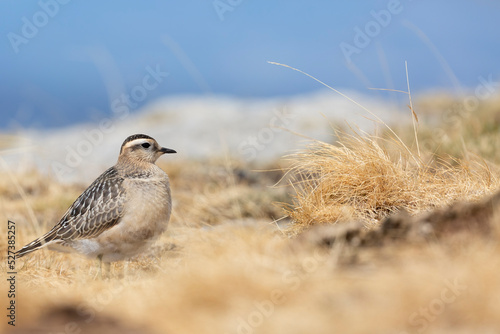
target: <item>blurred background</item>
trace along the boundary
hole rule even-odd
[[[500,44],[495,42],[500,28],[500,3],[492,1],[422,1],[400,0],[342,2],[338,1],[249,1],[245,0],[137,1],[103,2],[91,1],[42,0],[38,1],[0,1],[2,46],[0,68],[0,131],[20,135],[34,146],[42,134],[46,145],[60,143],[63,135],[66,144],[75,146],[86,138],[82,131],[98,130],[94,141],[116,138],[118,144],[129,134],[142,131],[169,141],[171,146],[181,151],[208,155],[227,147],[248,160],[252,160],[251,147],[264,157],[268,147],[285,142],[273,128],[271,140],[263,131],[271,124],[289,128],[309,136],[331,133],[323,118],[344,120],[358,124],[364,121],[351,118],[356,114],[367,116],[360,108],[303,74],[268,62],[278,62],[300,69],[348,95],[384,119],[402,111],[407,118],[407,94],[370,89],[377,88],[407,91],[405,60],[408,64],[410,85],[413,98],[430,93],[473,94],[481,86],[481,93],[499,93]],[[56,157],[45,154],[50,161],[71,151],[60,144]],[[116,143],[111,151],[103,151],[101,157],[116,156]],[[259,145],[245,147],[245,143],[260,137]],[[100,124],[109,121],[111,130],[107,132]],[[277,151],[270,149],[267,156],[275,156]],[[88,156],[99,151],[92,149]]]
[[[500,250],[499,197],[485,198],[500,188],[500,0],[343,0],[186,0],[170,1],[0,0],[0,215],[2,239],[0,249],[5,254],[12,241],[9,219],[18,225],[15,242],[19,248],[52,227],[83,190],[108,167],[115,165],[121,144],[128,135],[144,133],[156,138],[161,145],[178,151],[160,158],[156,163],[168,173],[172,187],[173,211],[168,230],[146,255],[127,264],[114,263],[115,278],[98,280],[95,263],[73,255],[41,251],[18,262],[18,326],[34,326],[22,333],[59,333],[73,328],[82,333],[424,333],[500,333]],[[420,126],[416,137],[409,108],[408,85]],[[392,140],[383,120],[402,140]],[[12,290],[12,281],[3,279],[4,291]],[[311,146],[311,138],[325,141]],[[341,136],[342,131],[360,136]],[[268,62],[285,64],[300,71]]]
[[[496,79],[500,73],[500,44],[495,42],[499,28],[500,3],[491,1],[364,1],[350,2],[328,1],[279,1],[211,0],[178,2],[164,1],[150,1],[146,3],[131,1],[110,2],[41,0],[37,1],[1,1],[3,45],[1,49],[1,127],[6,130],[15,127],[57,127],[84,121],[90,121],[112,112],[111,101],[141,82],[149,67],[168,73],[168,77],[138,105],[144,105],[161,97],[183,94],[209,94],[242,97],[273,97],[309,93],[323,88],[315,82],[294,72],[271,65],[265,61],[280,62],[301,69],[339,89],[352,89],[367,94],[381,94],[366,89],[372,87],[406,90],[404,62],[408,60],[412,91],[419,92],[440,89],[453,91],[477,86],[479,76],[493,75]],[[386,11],[391,3],[396,4],[390,19],[381,14],[378,22],[372,13]],[[355,39],[358,28],[369,37]],[[342,43],[350,56],[346,58]]]

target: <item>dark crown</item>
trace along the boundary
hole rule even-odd
[[[143,134],[135,134],[126,138],[124,142],[122,143],[120,151],[121,153],[123,148],[128,142],[130,142],[137,139],[151,139],[155,140],[153,138],[147,135]]]

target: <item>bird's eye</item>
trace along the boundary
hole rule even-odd
[[[148,148],[152,145],[149,143],[143,143],[142,146],[144,148]]]

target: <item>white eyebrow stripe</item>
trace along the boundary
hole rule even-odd
[[[125,144],[125,147],[128,147],[138,145],[145,143],[149,143],[152,144],[152,141],[150,139],[140,138],[131,141]]]

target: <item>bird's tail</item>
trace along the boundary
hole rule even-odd
[[[55,230],[51,231],[39,238],[26,245],[19,250],[15,253],[16,258],[19,258],[27,254],[37,250],[43,247],[49,243],[51,241],[55,239],[56,235]]]

